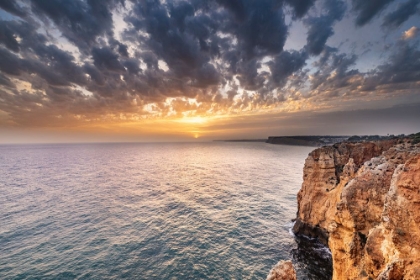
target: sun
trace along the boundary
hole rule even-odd
[[[199,138],[199,134],[198,133],[194,133],[194,138],[197,139]]]

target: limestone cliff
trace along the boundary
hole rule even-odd
[[[345,142],[317,149],[310,153],[305,163],[303,184],[298,194],[298,213],[293,232],[300,234],[316,237],[331,249],[333,260],[333,279],[420,279],[420,146],[409,139],[393,139],[384,141],[353,143]]]

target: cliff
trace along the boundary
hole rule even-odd
[[[355,143],[345,142],[317,149],[310,153],[305,163],[302,187],[298,194],[298,210],[296,222],[293,228],[295,234],[316,237],[330,248],[333,261],[333,279],[420,279],[420,207],[420,147],[414,140],[406,138],[380,141]]]

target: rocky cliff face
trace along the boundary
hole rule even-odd
[[[353,143],[345,142],[317,149],[310,153],[305,163],[304,172],[304,181],[298,195],[298,215],[293,231],[298,234],[316,237],[331,249],[333,260],[333,279],[420,279],[420,144],[413,145],[409,139],[395,139],[386,141]]]

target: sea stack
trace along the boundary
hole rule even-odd
[[[296,280],[296,272],[291,261],[279,261],[273,268],[270,272],[266,279],[267,280]]]
[[[333,260],[333,280],[344,279],[420,279],[420,145],[408,137],[380,141],[352,143],[344,142],[316,149],[309,154],[305,162],[302,187],[298,194],[298,210],[296,222],[293,228],[294,234],[316,237],[330,248]]]

